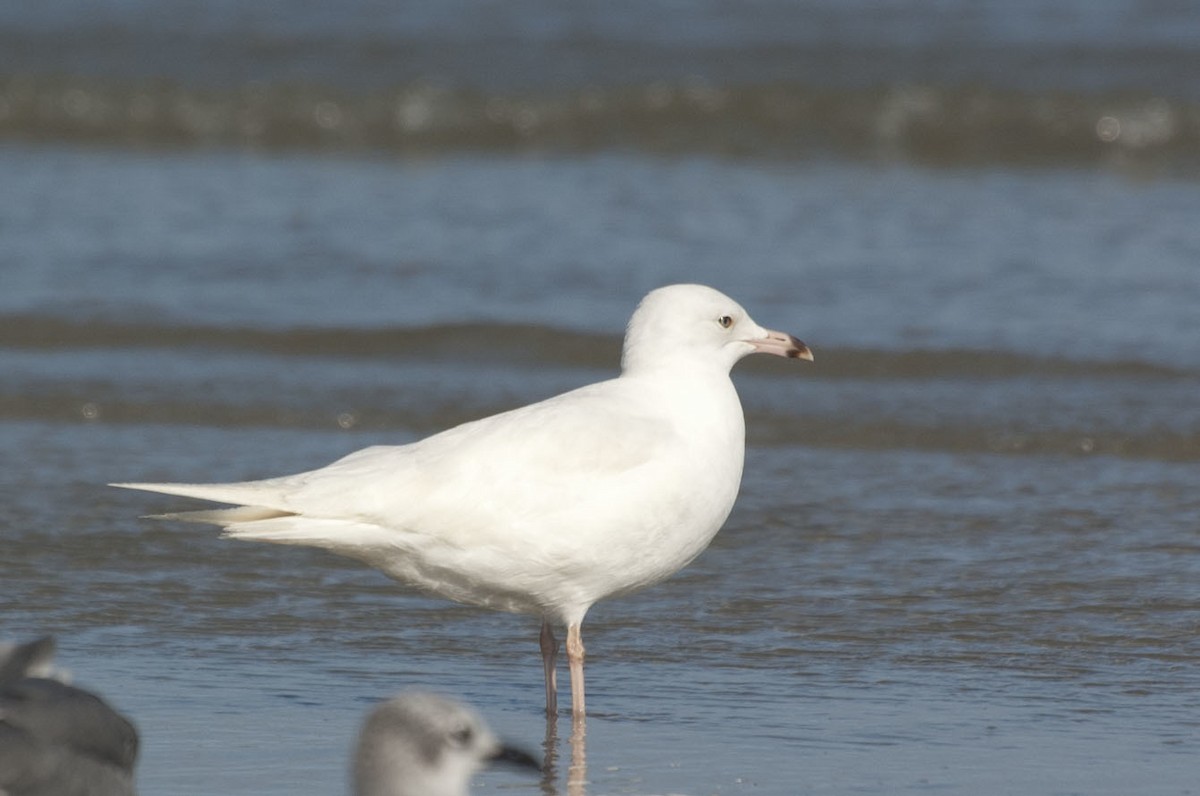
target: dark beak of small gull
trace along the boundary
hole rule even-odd
[[[542,773],[542,765],[532,756],[523,750],[505,745],[499,748],[490,758],[488,762],[506,764],[518,768],[532,769]]]
[[[768,330],[766,337],[751,342],[757,353],[765,353],[792,358],[813,361],[813,354],[806,344],[795,337],[785,333]]]

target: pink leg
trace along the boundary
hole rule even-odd
[[[549,622],[544,620],[541,627],[540,642],[544,668],[546,694],[547,716],[552,717],[557,716],[557,698],[556,663],[559,645]]]
[[[584,648],[581,637],[581,628],[579,623],[568,625],[567,632],[566,649],[570,672],[572,699],[572,710],[574,722],[581,721],[585,715],[584,662]]]

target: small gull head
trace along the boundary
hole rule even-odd
[[[367,717],[360,733],[353,762],[353,791],[356,796],[466,796],[471,776],[491,762],[503,762],[540,771],[540,765],[528,753],[501,744],[480,717],[471,709],[457,702],[434,694],[414,692],[399,695],[377,706]]]
[[[645,296],[628,323],[622,357],[622,369],[624,373],[689,364],[711,365],[728,371],[738,360],[751,353],[765,353],[811,361],[813,356],[808,346],[790,334],[773,331],[759,326],[737,302],[713,288],[694,284],[677,284],[656,289]]]

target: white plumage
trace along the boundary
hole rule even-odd
[[[408,445],[367,447],[320,469],[283,477],[231,484],[115,484],[119,486],[232,504],[238,508],[169,514],[164,517],[220,525],[231,538],[319,547],[360,560],[402,582],[460,602],[541,616],[548,712],[556,711],[554,663],[558,647],[550,623],[567,626],[574,714],[583,716],[583,649],[578,629],[589,607],[602,598],[642,588],[676,573],[706,547],[729,515],[741,481],[744,449],[744,416],[728,371],[743,356],[757,351],[811,360],[809,349],[792,336],[760,328],[735,301],[712,289],[697,285],[674,285],[653,291],[644,298],[628,323],[620,377],[583,387],[540,402],[464,424]]]

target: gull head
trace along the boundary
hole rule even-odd
[[[694,284],[677,284],[656,289],[645,296],[630,319],[626,333],[622,357],[622,372],[629,373],[643,369],[668,367],[682,363],[708,365],[729,370],[741,358],[755,352],[811,361],[814,357],[806,344],[791,335],[760,327],[737,302],[713,288]]]
[[[466,796],[471,777],[490,762],[502,762],[540,771],[540,765],[527,753],[501,744],[478,715],[463,704],[434,694],[414,692],[399,695],[377,706],[364,722],[355,751],[352,775],[355,796]]]

